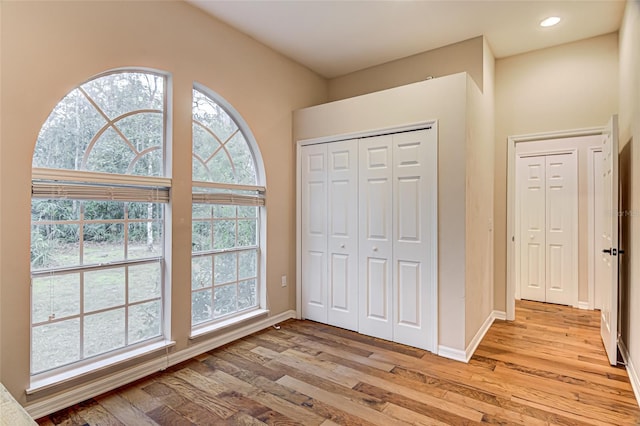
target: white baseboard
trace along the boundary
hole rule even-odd
[[[619,348],[622,356],[626,364],[626,368],[632,387],[635,397],[639,405],[640,403],[640,377],[638,374],[640,371],[636,369],[632,361],[627,348],[623,341],[621,339],[619,342]]]
[[[579,301],[577,306],[579,309],[586,310],[590,310],[593,308],[590,308],[589,303],[590,302]]]
[[[493,317],[497,320],[501,320],[506,321],[507,317],[506,312],[504,311],[500,311],[494,310],[492,313]]]
[[[291,318],[296,318],[296,313],[293,309],[285,312],[225,333],[203,342],[194,344],[182,350],[115,373],[106,375],[99,379],[47,397],[25,406],[29,415],[36,419],[96,396],[125,385],[211,350]]]
[[[438,355],[447,358],[466,363],[468,363],[480,343],[496,319],[505,320],[506,318],[506,312],[502,311],[492,311],[464,351],[460,349],[451,348],[443,345],[438,345]]]
[[[458,349],[451,348],[443,345],[438,345],[438,351],[437,355],[450,359],[462,362],[468,362],[466,359],[466,355],[465,351]]]

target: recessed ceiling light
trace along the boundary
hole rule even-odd
[[[551,16],[541,21],[540,24],[541,27],[550,27],[555,25],[559,23],[561,19],[560,17],[555,16]]]

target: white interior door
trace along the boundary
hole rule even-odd
[[[356,331],[358,330],[358,175],[358,140],[350,140],[327,144],[329,165],[328,172],[328,279],[328,324]]]
[[[524,299],[545,302],[546,298],[546,190],[546,161],[544,156],[536,156],[534,157],[517,157],[516,172],[516,223],[518,232],[516,238],[516,246],[518,255],[517,264],[517,275],[520,297]]]
[[[578,264],[577,255],[578,189],[577,184],[577,151],[565,154],[546,156],[546,302],[568,305],[576,305],[577,277]]]
[[[392,231],[392,154],[392,135],[376,136],[359,140],[359,280],[358,296],[359,300],[359,331],[365,334],[389,340],[393,339],[392,300],[392,250],[393,246]]]
[[[618,139],[617,116],[613,116],[607,126],[603,139],[603,167],[602,171],[604,207],[606,211],[604,215],[603,231],[600,243],[602,250],[602,260],[605,268],[602,279],[602,287],[603,293],[601,313],[601,336],[611,365],[615,365],[617,361],[617,352],[618,332],[617,328],[618,308],[618,219],[617,213],[618,209]]]
[[[302,198],[301,207],[301,225],[302,233],[301,237],[302,301],[302,317],[327,324],[327,242],[327,164],[327,144],[303,146],[301,152],[301,177],[302,185],[301,194]]]
[[[437,144],[437,132],[433,129],[393,134],[393,268],[393,301],[393,340],[402,343],[429,350],[433,350],[431,338],[432,333],[431,324],[436,320],[430,309],[433,296],[432,287],[437,285]]]
[[[603,182],[603,165],[604,163],[602,151],[595,151],[593,154],[593,177],[594,181],[593,188],[593,226],[594,242],[595,249],[593,254],[594,258],[594,270],[593,274],[594,278],[594,308],[601,310],[603,297],[603,274],[609,274],[608,269],[604,261],[601,244],[601,240],[604,230],[604,224],[610,220],[605,214],[605,208],[603,196],[604,183]]]
[[[517,224],[519,228],[518,248],[519,254],[517,271],[519,275],[520,294],[523,299],[567,305],[575,305],[577,301],[578,265],[577,248],[578,194],[577,177],[577,152],[559,154],[518,157],[516,183],[518,189],[516,210],[518,215]]]

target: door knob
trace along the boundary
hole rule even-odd
[[[375,245],[373,248],[374,253],[375,252],[379,251],[378,250],[378,249]]]
[[[612,250],[610,249],[603,249],[602,252],[605,253],[612,254]]]
[[[534,235],[532,233],[530,236],[530,239],[534,239]]]
[[[344,248],[343,249],[345,248],[345,244],[343,242],[341,245],[340,243],[340,248]]]

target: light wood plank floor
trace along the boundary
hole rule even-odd
[[[640,412],[625,370],[609,366],[600,340],[598,313],[533,302],[518,302],[515,322],[496,321],[482,342],[469,364],[448,360],[417,349],[376,339],[309,321],[287,321],[277,330],[270,328],[115,391],[87,401],[39,420],[40,425],[191,425],[257,424],[350,425],[469,425],[477,423],[535,425],[640,425]]]

